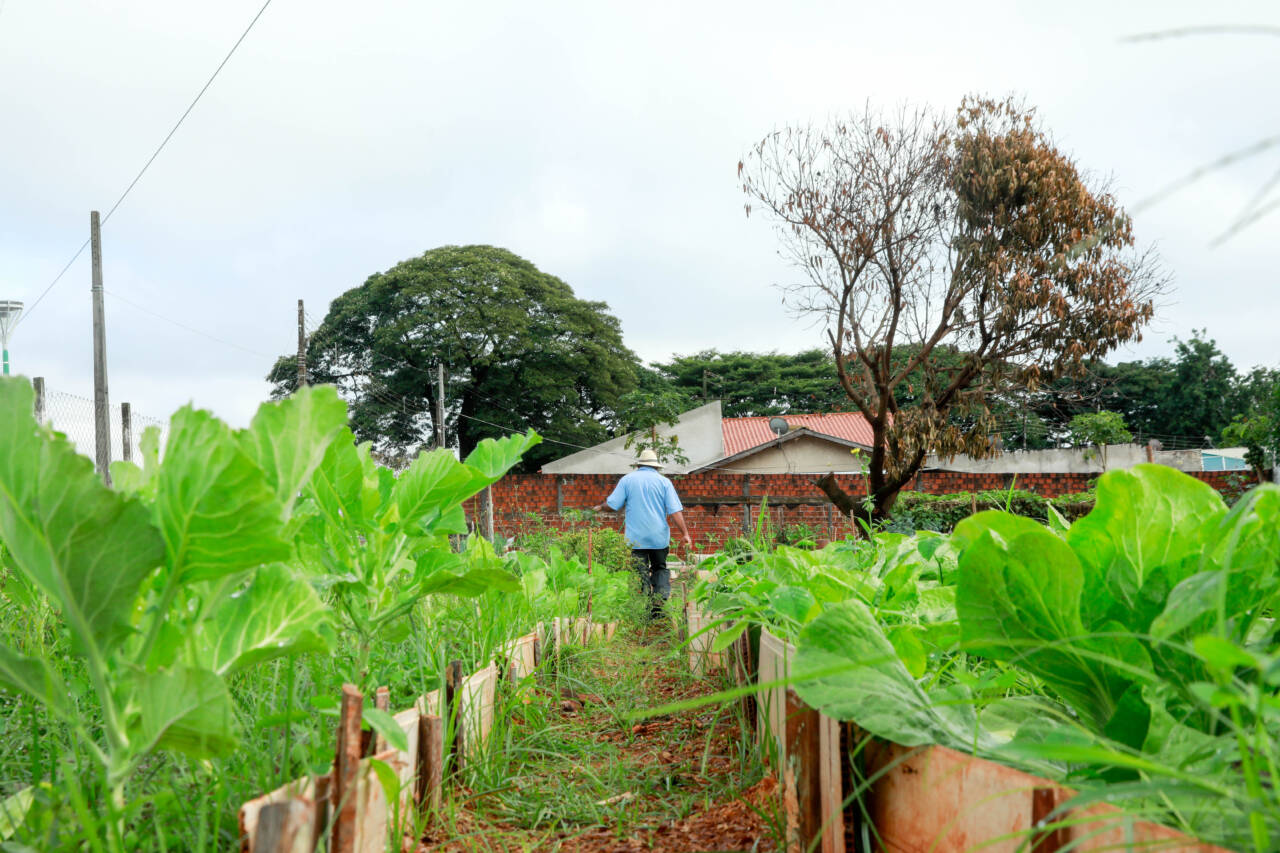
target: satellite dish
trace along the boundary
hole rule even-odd
[[[769,428],[776,434],[780,436],[788,434],[790,427],[785,418],[776,416],[769,419]]]

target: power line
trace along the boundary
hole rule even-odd
[[[102,224],[106,223],[145,174],[149,168],[163,150],[210,87],[273,0],[265,0],[263,5],[244,30],[201,89],[140,170],[102,219]],[[89,244],[87,238],[69,260],[34,302],[19,319],[14,328],[27,319],[64,275]]]
[[[135,309],[143,312],[191,333],[196,334],[214,341],[263,358],[271,359],[273,363],[276,357],[243,346],[207,333],[183,323],[160,314],[112,291],[103,289],[105,293],[113,298],[121,301]]]

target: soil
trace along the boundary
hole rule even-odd
[[[459,806],[444,826],[433,827],[418,847],[420,851],[510,851],[543,850],[565,853],[596,853],[600,851],[776,851],[774,826],[778,809],[777,782],[767,775],[739,791],[725,783],[741,774],[739,716],[716,704],[619,725],[593,685],[588,691],[538,690],[535,701],[545,701],[575,738],[608,746],[608,762],[623,765],[622,777],[638,783],[593,802],[601,822],[539,829],[501,821],[486,806],[486,797],[457,787],[452,794]],[[674,652],[675,639],[651,628],[637,640],[657,663],[639,669],[637,691],[652,708],[717,692],[725,687],[717,673],[700,679],[677,667],[688,659]],[[562,765],[547,768],[547,777],[563,775],[570,785],[584,770],[567,757]],[[619,677],[606,663],[608,648],[589,672],[602,686]],[[592,774],[604,774],[608,767],[588,767]],[[629,642],[620,636],[614,644]]]

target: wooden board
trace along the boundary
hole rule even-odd
[[[316,827],[315,814],[316,805],[310,799],[294,798],[281,802],[266,804],[260,811],[254,848],[261,853],[312,853],[315,846]]]
[[[477,754],[487,741],[494,722],[494,704],[498,670],[492,664],[464,679],[460,687],[460,708],[459,713],[462,720],[463,736],[462,752],[465,757],[471,757]]]
[[[865,746],[864,775],[884,771],[863,802],[884,850],[918,853],[925,851],[981,849],[993,853],[1026,851],[1038,818],[1052,811],[1036,793],[1051,790],[1057,803],[1065,803],[1075,793],[1042,778],[990,761],[938,746],[910,748],[874,740]],[[1172,829],[1129,817],[1109,805],[1097,805],[1053,819],[1067,825],[1035,845],[1037,853],[1061,850],[1082,851],[1157,849],[1165,853],[1228,853],[1222,849],[1194,841]],[[1081,819],[1097,815],[1097,821]]]
[[[386,849],[397,849],[388,843],[392,830],[392,811],[385,787],[371,767],[368,758],[361,762],[355,787],[356,811],[355,853],[383,853]],[[389,750],[373,757],[389,765],[398,776],[401,772],[397,750]]]
[[[277,789],[243,804],[238,812],[238,819],[240,834],[240,848],[243,853],[260,853],[257,846],[258,822],[262,809],[268,805],[285,803],[291,800],[300,799],[315,803],[317,788],[317,780],[313,776],[292,781]]]
[[[842,806],[838,723],[806,705],[792,689],[787,689],[784,700],[786,704],[785,740],[788,759],[783,772],[788,838],[798,841],[804,850],[813,849],[813,841],[821,840],[816,849],[824,853],[845,853]]]
[[[1070,811],[1067,815],[1054,818],[1052,822],[1063,824],[1060,832],[1063,851],[1107,851],[1141,849],[1171,853],[1229,853],[1226,849],[1196,841],[1173,829],[1126,815],[1118,808],[1105,804],[1096,804],[1083,809]],[[1058,805],[1066,802],[1076,793],[1070,789],[1056,788],[1051,791]]]
[[[775,766],[781,767],[785,756],[786,685],[768,686],[771,682],[782,680],[789,677],[791,663],[796,651],[793,645],[771,633],[768,629],[761,629],[758,668],[758,682],[760,686],[756,693],[759,724],[757,730],[757,739],[762,744],[772,743],[769,753],[778,762]]]
[[[687,626],[689,641],[689,659],[691,671],[696,674],[701,675],[723,666],[723,652],[711,652],[715,638],[719,633],[719,629],[705,630],[716,621],[704,615],[694,604],[690,603],[687,610]]]
[[[443,704],[443,695],[441,690],[435,690],[421,696],[415,701],[414,709],[423,714],[429,714],[442,716]]]
[[[404,732],[408,743],[408,750],[393,750],[397,763],[396,768],[401,787],[401,805],[400,814],[407,818],[414,802],[413,793],[415,789],[418,763],[419,739],[420,726],[419,721],[420,714],[417,708],[413,707],[396,714],[394,718],[396,722]]]

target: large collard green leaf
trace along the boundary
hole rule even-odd
[[[420,454],[396,480],[393,495],[398,512],[400,525],[407,530],[421,525],[430,526],[449,511],[477,492],[482,486],[473,488],[474,476],[470,469],[455,459],[450,450],[438,449],[430,452]]]
[[[541,437],[531,429],[525,435],[512,435],[502,439],[486,439],[480,442],[466,458],[465,464],[475,475],[474,486],[475,492],[500,480],[510,468],[517,464],[527,451],[541,442]]]
[[[420,455],[395,482],[394,497],[401,526],[406,529],[423,528],[435,534],[465,532],[465,520],[460,506],[463,502],[497,481],[514,465],[528,449],[542,440],[532,430],[524,435],[514,435],[500,440],[486,439],[479,443],[463,463],[459,463],[448,450],[440,449]]]
[[[873,734],[906,746],[937,744],[959,747],[972,743],[976,733],[981,740],[973,705],[958,696],[932,697],[924,691],[907,670],[875,617],[865,605],[855,599],[830,606],[801,632],[793,672],[798,680],[795,689],[807,704],[836,719],[851,720]]]
[[[1044,527],[1032,519],[997,510],[986,510],[970,516],[959,522],[955,527],[951,537],[951,542],[954,548],[963,555],[963,551],[975,543],[988,533],[993,533],[1006,543],[1023,534],[1043,531]]]
[[[1079,615],[1084,573],[1072,550],[1058,536],[1038,527],[1006,541],[991,529],[962,551],[957,597],[962,643],[967,650],[996,659],[1011,662],[1043,679],[1055,692],[1100,728],[1111,718],[1122,695],[1134,678],[1128,667],[1142,668],[1142,650],[1123,637],[1088,637]],[[1108,632],[1123,633],[1123,626],[1107,625]]]
[[[1086,575],[1080,613],[1086,626],[1095,626],[1111,615],[1138,632],[1145,631],[1159,609],[1154,602],[1162,596],[1157,592],[1142,593],[1148,582],[1165,592],[1198,570],[1206,533],[1214,528],[1226,513],[1226,507],[1218,493],[1208,485],[1170,467],[1142,463],[1131,469],[1107,472],[1098,481],[1095,509],[1072,525],[1065,538],[1078,557]]]
[[[0,536],[9,552],[9,562],[47,595],[68,625],[77,650],[103,656],[132,631],[130,617],[141,583],[164,558],[164,544],[141,503],[109,490],[95,474],[91,461],[77,454],[69,441],[37,426],[32,414],[33,394],[24,379],[0,378]]]
[[[349,428],[344,427],[330,443],[320,463],[311,477],[309,484],[310,493],[331,524],[341,526],[360,525],[367,517],[365,504],[366,476],[359,449]]]
[[[158,748],[173,750],[198,759],[214,758],[231,752],[236,745],[232,699],[222,678],[210,671],[192,667],[178,666],[171,669],[149,672],[137,671],[132,678],[131,715],[129,730],[130,746],[136,756]]]
[[[260,565],[287,559],[291,548],[281,535],[282,517],[281,504],[262,470],[241,448],[232,430],[208,412],[194,410],[188,405],[174,415],[158,483],[155,513],[167,546],[168,567],[172,584],[213,579]]]
[[[160,430],[158,426],[148,426],[143,430],[139,442],[139,449],[142,462],[141,467],[133,462],[113,461],[110,466],[113,488],[117,491],[130,496],[138,496],[148,501],[154,501],[160,464],[159,460]]]
[[[199,664],[220,675],[228,675],[264,661],[291,654],[326,650],[329,611],[309,583],[297,577],[285,565],[275,564],[257,570],[248,586],[221,603],[211,618],[201,626]]]
[[[291,514],[294,501],[326,454],[327,449],[347,423],[347,407],[332,386],[303,387],[289,398],[261,405],[248,428],[240,434],[241,446],[265,474],[279,501],[286,517]]]

